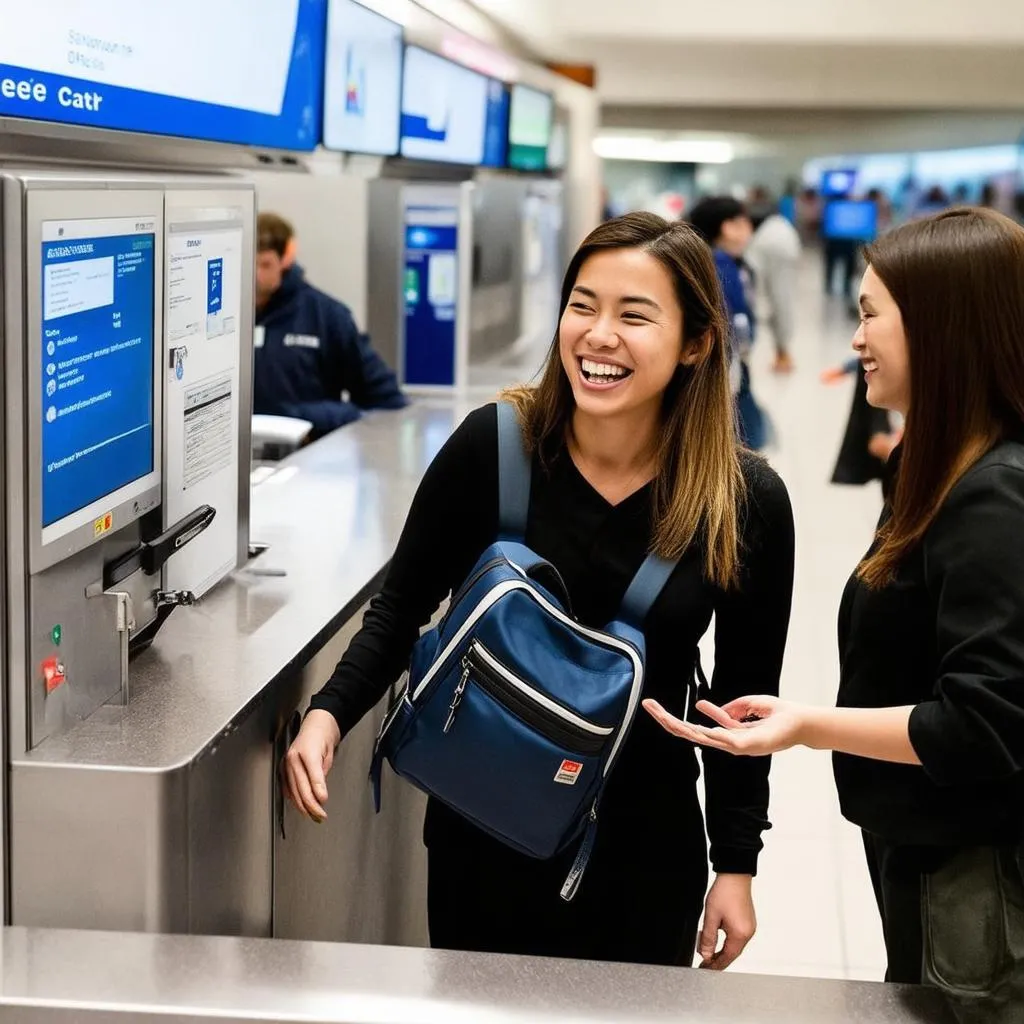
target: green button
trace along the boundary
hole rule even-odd
[[[56,646],[60,646],[62,639],[63,632],[60,624],[54,626],[51,632],[52,641]]]

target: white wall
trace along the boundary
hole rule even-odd
[[[860,0],[854,5],[823,0],[787,0],[773,3],[762,0],[732,0],[728,3],[681,3],[677,0],[639,0],[633,3],[610,0],[550,0],[546,13],[555,43],[566,37],[627,39],[641,36],[691,40],[736,42],[747,39],[780,41],[862,41],[882,49],[893,43],[952,43],[977,42],[998,45],[1024,41],[1024,20],[1019,0]],[[489,0],[476,0],[486,11]]]
[[[583,44],[569,51],[598,65],[598,90],[603,103],[666,105],[731,106],[851,107],[937,109],[985,108],[1021,110],[1024,106],[1024,62],[1020,48],[928,48],[905,46],[809,46],[669,43],[663,40],[606,42],[602,40]]]
[[[368,282],[368,181],[355,175],[322,176],[288,172],[265,172],[248,176],[256,182],[258,210],[278,213],[293,224],[298,242],[298,259],[311,283],[350,306],[359,328],[366,329]]]

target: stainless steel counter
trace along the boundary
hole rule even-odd
[[[33,1024],[44,1021],[107,1022],[160,1020],[164,1024],[187,1020],[344,1022],[348,1024],[504,1024],[563,1024],[567,1021],[698,1024],[946,1024],[953,1021],[935,993],[883,985],[510,957],[316,943],[39,930],[5,929],[0,944],[0,1008],[17,1008],[17,1020]]]
[[[45,741],[15,764],[88,765],[160,770],[176,768],[200,756],[272,681],[304,661],[361,606],[392,553],[422,473],[466,410],[437,400],[394,413],[374,413],[286,459],[276,473],[254,489],[251,526],[252,541],[268,543],[271,548],[194,607],[176,609],[152,646],[131,664],[131,704],[103,708],[63,736]],[[283,578],[257,574],[268,569],[285,571]]]
[[[434,399],[398,412],[374,413],[290,457],[253,491],[251,537],[270,548],[191,608],[176,609],[152,645],[132,663],[130,705],[103,707],[62,736],[50,738],[12,763],[10,779],[11,923],[16,925],[410,943],[425,942],[423,856],[419,839],[421,796],[391,778],[384,813],[373,817],[366,773],[378,721],[370,715],[343,744],[332,777],[331,822],[318,829],[281,806],[275,770],[287,742],[286,724],[326,679],[354,632],[392,553],[423,471],[469,407]]]

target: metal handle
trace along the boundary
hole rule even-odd
[[[136,626],[133,602],[130,594],[125,592],[118,592],[112,595],[117,600],[117,628],[119,636],[120,652],[120,685],[121,705],[128,706],[130,697],[129,674],[130,646],[130,637]]]

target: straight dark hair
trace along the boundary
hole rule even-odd
[[[656,259],[671,276],[683,315],[683,342],[700,342],[702,354],[695,366],[679,366],[663,397],[657,473],[653,486],[654,526],[653,550],[668,558],[677,558],[698,538],[704,543],[706,577],[725,589],[737,583],[739,575],[739,518],[744,489],[728,374],[727,324],[723,299],[711,250],[695,230],[681,222],[669,222],[651,213],[633,213],[605,222],[585,239],[570,262],[562,286],[560,314],[567,308],[581,268],[593,254],[620,249],[639,249]],[[571,385],[563,365],[557,331],[538,386],[511,388],[504,396],[515,404],[528,446],[546,461],[565,441],[575,407]]]
[[[900,309],[907,342],[910,378],[910,399],[890,519],[880,532],[874,553],[861,564],[860,575],[872,587],[888,583],[909,551],[919,543],[954,485],[979,458],[1006,437],[1019,431],[1024,423],[1024,229],[1005,216],[989,209],[961,208],[901,226],[865,249],[865,257]]]

